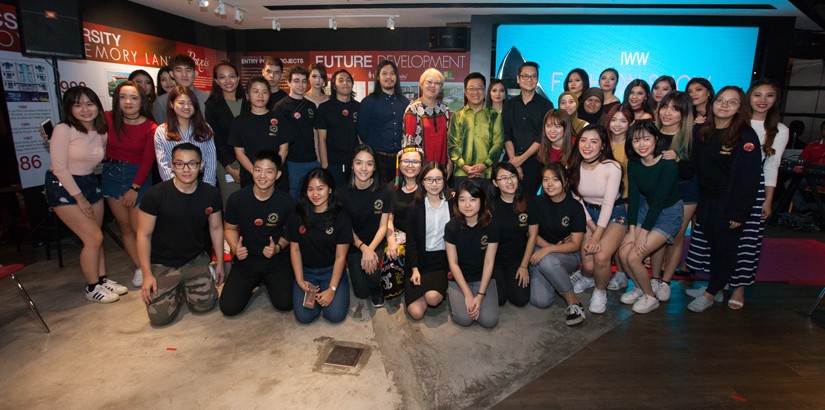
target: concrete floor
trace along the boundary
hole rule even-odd
[[[163,328],[150,327],[138,290],[133,289],[118,302],[103,306],[85,301],[77,260],[79,248],[66,249],[64,269],[58,269],[56,260],[48,261],[41,255],[19,275],[53,332],[46,334],[26,307],[11,279],[0,282],[0,376],[3,380],[1,408],[127,408],[146,407],[156,409],[302,408],[373,409],[485,408],[491,406],[602,335],[630,315],[628,308],[619,306],[619,292],[610,292],[608,314],[588,316],[585,324],[571,329],[564,324],[561,302],[548,309],[503,307],[499,327],[490,330],[475,326],[464,329],[452,323],[445,303],[419,322],[411,322],[404,313],[401,297],[378,309],[353,298],[348,319],[335,326],[321,320],[309,325],[299,325],[291,313],[274,312],[264,292],[256,294],[246,312],[236,318],[225,318],[218,309],[198,316],[183,308],[177,321]],[[332,340],[359,343],[371,347],[366,363],[356,372],[329,371],[315,365],[319,355]],[[108,270],[111,278],[128,285],[131,274],[125,253],[106,238]],[[580,297],[587,305],[589,292]]]

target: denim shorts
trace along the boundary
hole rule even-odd
[[[678,233],[683,223],[684,215],[683,203],[681,200],[662,210],[657,218],[651,231],[655,231],[667,238],[667,243],[672,244],[674,238]],[[640,199],[637,223],[637,226],[641,226],[645,220],[649,207],[644,196],[640,195]]]
[[[698,178],[695,176],[689,180],[679,180],[678,185],[679,193],[684,205],[693,205],[697,204],[699,195],[698,184]]]
[[[45,189],[47,202],[50,208],[65,205],[73,205],[78,203],[74,197],[69,194],[50,169],[46,172],[45,181]],[[73,175],[74,180],[89,203],[93,204],[99,201],[103,198],[97,177],[93,174],[79,176]]]
[[[129,191],[140,166],[131,163],[111,162],[104,162],[102,170],[102,192],[104,197],[109,198],[118,199],[125,193]],[[135,204],[136,207],[140,203],[144,194],[152,184],[151,174],[149,175],[139,191]]]
[[[625,204],[617,204],[613,207],[610,219],[607,224],[614,223],[619,224],[625,226],[627,225],[627,209]],[[585,202],[585,208],[593,221],[595,225],[599,218],[601,212],[601,208]]]

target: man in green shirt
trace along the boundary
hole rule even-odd
[[[454,179],[454,185],[457,189],[461,183],[468,178],[477,180],[485,186],[489,181],[492,165],[499,160],[504,144],[504,139],[501,114],[484,104],[486,84],[486,78],[478,72],[472,72],[464,80],[466,105],[451,117],[448,135],[448,147],[450,159],[455,164]]]

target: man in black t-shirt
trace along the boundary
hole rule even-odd
[[[284,236],[285,225],[294,212],[295,202],[285,191],[275,189],[275,184],[280,176],[281,159],[277,152],[270,150],[262,150],[257,152],[253,158],[253,186],[245,187],[231,195],[227,203],[224,226],[226,239],[233,255],[233,267],[220,296],[220,309],[227,316],[237,315],[245,309],[252,295],[253,288],[265,283],[272,304],[277,310],[286,311],[293,310],[292,297],[294,277],[290,263],[288,241]]]
[[[175,177],[151,188],[147,191],[141,204],[137,232],[137,247],[140,266],[143,273],[142,300],[146,303],[150,322],[154,325],[165,325],[174,320],[183,301],[181,294],[192,312],[206,312],[214,307],[218,299],[215,283],[222,284],[224,277],[224,266],[220,258],[215,266],[215,279],[210,273],[210,258],[204,251],[204,229],[208,225],[214,252],[222,257],[224,236],[221,212],[222,201],[219,191],[211,185],[199,183],[198,176],[203,167],[201,150],[190,142],[174,146],[172,153],[172,169]]]
[[[541,141],[544,129],[543,119],[547,112],[553,108],[553,103],[535,91],[538,84],[538,64],[534,62],[524,62],[519,69],[517,81],[521,90],[519,96],[505,101],[502,113],[502,122],[504,131],[505,145],[508,161],[517,168],[522,178],[526,195],[531,197],[536,196],[540,183],[541,178],[540,173],[541,167],[536,157]]]
[[[295,66],[289,71],[288,82],[290,89],[289,95],[276,103],[273,109],[277,116],[280,132],[284,133],[286,138],[292,141],[289,147],[289,153],[286,167],[288,171],[289,190],[292,197],[297,199],[301,180],[310,170],[320,166],[316,150],[317,134],[314,129],[316,107],[313,102],[304,98],[304,94],[307,88],[308,71],[300,66]]]
[[[331,88],[334,97],[323,103],[319,107],[315,126],[318,134],[318,152],[321,166],[331,172],[338,188],[346,185],[347,170],[351,165],[354,148],[359,142],[357,126],[360,103],[354,100],[353,83],[352,75],[347,70],[340,70],[332,75]]]
[[[284,68],[282,62],[279,58],[268,56],[264,61],[264,65],[261,74],[267,81],[270,87],[270,98],[267,104],[267,108],[271,110],[277,102],[287,96],[287,93],[282,90],[279,86],[280,81],[282,77]]]

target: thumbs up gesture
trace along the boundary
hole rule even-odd
[[[272,237],[270,235],[269,240],[269,244],[263,248],[263,254],[266,258],[270,258],[276,253],[275,250],[276,243],[274,242]]]
[[[246,247],[243,246],[243,240],[242,236],[240,236],[237,244],[236,251],[235,253],[238,260],[242,260],[246,259],[248,255],[248,251]]]

